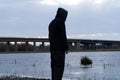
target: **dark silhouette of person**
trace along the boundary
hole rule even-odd
[[[54,20],[53,19],[49,25],[49,37],[50,45],[51,61],[51,67],[52,75],[51,73],[52,77],[52,80],[62,80],[63,75],[64,71],[65,59],[65,54],[67,53],[68,49],[67,39],[66,34],[65,23],[67,16],[68,12],[64,9],[62,8],[58,8],[56,16]]]

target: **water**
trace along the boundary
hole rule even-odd
[[[65,78],[62,80],[120,80],[120,68],[119,70],[120,64],[120,52],[72,52],[66,55],[66,61],[65,70],[63,78]],[[25,76],[29,77],[46,78],[50,78],[51,74],[50,61],[50,54],[48,53],[28,53],[30,54],[24,53],[20,53],[18,54],[0,54],[0,76],[11,75],[21,76],[24,77]],[[80,62],[80,60],[82,56],[88,56],[91,60],[92,58],[93,62],[92,67],[87,68],[81,67]]]

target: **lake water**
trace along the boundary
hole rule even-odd
[[[63,80],[120,80],[120,53],[119,51],[117,52],[70,52],[70,53],[66,55],[66,62],[65,69],[64,73]],[[18,54],[0,54],[0,76],[13,75],[25,77],[27,76],[28,77],[47,78],[50,78],[51,74],[50,61],[50,54],[48,53],[20,53]],[[90,58],[93,62],[92,67],[87,68],[81,67],[80,62],[80,60],[82,56],[86,56]]]

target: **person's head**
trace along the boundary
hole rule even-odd
[[[64,20],[65,21],[67,17],[68,11],[62,8],[58,8],[56,16],[56,18],[60,18]]]

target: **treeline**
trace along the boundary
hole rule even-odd
[[[17,45],[10,43],[9,42],[9,46],[7,43],[1,42],[0,45],[0,52],[49,52],[49,47],[50,49],[49,45],[45,46],[42,46],[42,44],[35,46],[31,44],[27,43],[29,44],[24,43],[16,44]]]
[[[25,43],[18,44],[14,45],[16,44],[11,44],[11,42],[8,46],[6,43],[0,43],[0,52],[13,51],[33,51],[34,49],[33,45],[29,44],[26,45]]]

